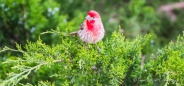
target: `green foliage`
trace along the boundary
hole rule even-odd
[[[3,65],[7,64],[11,66],[11,71],[7,74],[6,78],[0,81],[1,85],[6,85],[10,86],[15,85],[24,85],[31,86],[36,84],[49,86],[54,85],[60,86],[61,85],[65,86],[72,85],[106,85],[151,85],[183,85],[184,81],[183,80],[184,65],[182,64],[184,60],[183,57],[183,48],[184,36],[178,37],[177,43],[172,42],[163,49],[159,49],[156,56],[154,55],[149,59],[145,62],[143,61],[142,50],[149,42],[152,37],[151,35],[147,35],[143,37],[139,36],[133,41],[127,40],[125,38],[120,31],[113,33],[110,39],[106,39],[105,41],[101,41],[97,44],[100,48],[100,52],[95,45],[91,44],[84,45],[82,41],[75,37],[72,37],[67,34],[69,32],[60,32],[59,29],[57,30],[48,31],[41,34],[53,33],[57,33],[62,43],[50,46],[42,42],[40,38],[35,42],[30,42],[29,40],[22,50],[21,45],[17,44],[17,49],[12,49],[7,47],[3,48],[0,52],[4,52],[8,51],[19,52],[20,54],[16,56],[10,58],[3,62]]]
[[[83,19],[83,15],[82,12],[77,15],[73,21],[67,21],[69,20],[68,16],[73,17],[69,15],[67,11],[62,11],[65,9],[69,9],[61,6],[64,4],[66,4],[71,3],[67,0],[65,3],[61,4],[61,2],[56,0],[33,0],[29,1],[21,0],[16,1],[12,0],[1,0],[0,3],[0,28],[0,40],[1,47],[14,44],[16,42],[21,44],[25,44],[26,43],[25,39],[29,40],[36,41],[41,32],[43,32],[52,28],[59,27],[64,31],[65,28],[68,28],[77,29],[81,22],[76,22],[77,20],[81,20]],[[48,35],[48,36],[42,39],[44,41],[49,44],[58,42],[57,40],[53,39],[56,36],[54,35]],[[69,26],[70,24],[70,28]]]
[[[71,85],[92,85],[90,84],[97,85],[118,85],[123,84],[125,77],[129,78],[132,74],[126,73],[129,71],[139,71],[140,69],[139,62],[140,64],[142,46],[145,44],[150,36],[148,35],[144,37],[137,37],[136,40],[132,41],[125,40],[124,36],[119,32],[114,32],[111,38],[103,42],[99,42],[98,45],[101,49],[99,52],[95,45],[89,44],[85,47],[83,43],[79,40],[73,37],[68,36],[66,33],[56,31],[52,30],[54,31],[49,31],[44,33],[49,33],[58,32],[60,35],[61,44],[58,44],[51,47],[43,43],[41,39],[39,39],[34,43],[28,41],[24,48],[17,44],[17,50],[11,49],[6,47],[0,52],[4,52],[7,50],[20,52],[22,56],[19,56],[14,59],[10,58],[3,63],[6,64],[10,64],[14,65],[11,67],[14,71],[8,73],[7,78],[1,82],[1,85],[15,85],[20,83],[25,84],[27,83],[21,81],[23,81],[28,79],[32,81],[33,77],[38,73],[42,71],[46,73],[52,72],[51,74],[47,74],[46,78],[52,78],[55,80],[60,80],[57,82],[50,80],[50,82],[55,82],[56,85],[62,85],[66,84]],[[41,78],[36,81],[42,81],[43,79]],[[52,67],[56,67],[53,72]],[[39,82],[29,82],[31,83],[37,83]],[[52,70],[45,70],[50,69]]]
[[[158,50],[156,60],[152,62],[151,63],[153,67],[147,70],[153,71],[157,72],[154,74],[154,78],[152,78],[156,81],[155,83],[162,85],[174,85],[172,84],[177,85],[182,85],[180,86],[184,85],[184,73],[183,75],[184,69],[184,63],[183,65],[184,57],[184,36],[178,36],[178,38],[176,42],[174,43],[175,42],[170,42],[169,45],[160,50]]]
[[[95,45],[91,44],[84,45],[82,41],[77,38],[69,36],[66,32],[61,32],[54,30],[42,33],[44,34],[49,33],[57,33],[62,43],[51,46],[44,44],[40,38],[35,43],[27,41],[27,43],[22,50],[21,45],[17,44],[17,49],[12,49],[7,47],[3,48],[0,52],[11,51],[18,52],[22,53],[19,55],[8,59],[2,64],[7,64],[12,66],[12,71],[7,74],[6,79],[2,80],[0,85],[6,85],[10,86],[19,84],[20,85],[24,85],[31,86],[36,84],[48,86],[53,85],[100,85],[134,85],[138,84],[143,85],[183,85],[183,79],[184,65],[182,64],[184,60],[183,57],[183,48],[184,36],[180,37],[180,35],[176,43],[172,42],[164,48],[159,50],[156,56],[152,56],[151,59],[146,62],[142,65],[143,56],[141,51],[149,42],[151,35],[147,35],[144,37],[138,36],[134,41],[126,40],[120,31],[113,33],[111,38],[104,41],[104,42],[101,41],[97,44],[100,48],[100,52]],[[46,75],[44,76],[39,76],[41,74]]]

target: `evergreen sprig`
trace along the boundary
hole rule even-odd
[[[32,80],[33,76],[35,76],[40,73],[40,71],[47,73],[46,80],[39,78],[36,83],[41,86],[42,85],[80,85],[114,85],[134,85],[138,83],[150,85],[157,83],[167,85],[171,84],[172,80],[176,80],[176,84],[183,84],[183,69],[184,65],[182,64],[183,60],[183,37],[179,36],[176,43],[172,42],[164,48],[159,50],[156,60],[151,60],[144,65],[144,68],[141,68],[142,54],[142,50],[145,45],[148,41],[151,35],[147,35],[143,37],[139,36],[134,40],[126,40],[122,33],[119,31],[113,33],[111,38],[99,42],[98,45],[102,51],[98,51],[97,47],[92,44],[88,44],[84,45],[82,41],[77,38],[68,36],[62,33],[66,32],[60,32],[53,30],[51,32],[47,31],[46,33],[52,33],[56,32],[60,34],[60,39],[62,43],[50,46],[42,42],[40,38],[35,42],[27,41],[27,44],[23,47],[16,43],[17,49],[12,49],[7,47],[3,48],[0,52],[12,51],[13,52],[21,52],[14,58],[10,58],[6,60],[3,64],[11,64],[12,71],[7,74],[7,79],[0,81],[1,86],[23,85],[32,86],[32,82],[25,82],[26,79]],[[166,80],[164,82],[155,82],[155,80],[160,79]],[[53,78],[55,80],[49,80],[49,78]]]

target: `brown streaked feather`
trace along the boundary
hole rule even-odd
[[[80,26],[79,28],[82,30],[84,29],[84,21]]]

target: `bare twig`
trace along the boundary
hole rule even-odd
[[[184,2],[179,2],[177,3],[165,5],[163,5],[159,8],[159,12],[165,13],[163,14],[167,16],[170,17],[171,21],[175,21],[177,18],[178,17],[174,14],[173,10],[176,9],[184,8]]]
[[[55,60],[52,62],[62,62],[64,60]]]
[[[145,68],[144,67],[144,61],[146,57],[145,54],[143,57],[142,55],[141,65],[141,69]]]

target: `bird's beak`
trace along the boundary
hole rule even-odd
[[[87,20],[90,20],[91,18],[88,14],[86,17]]]

